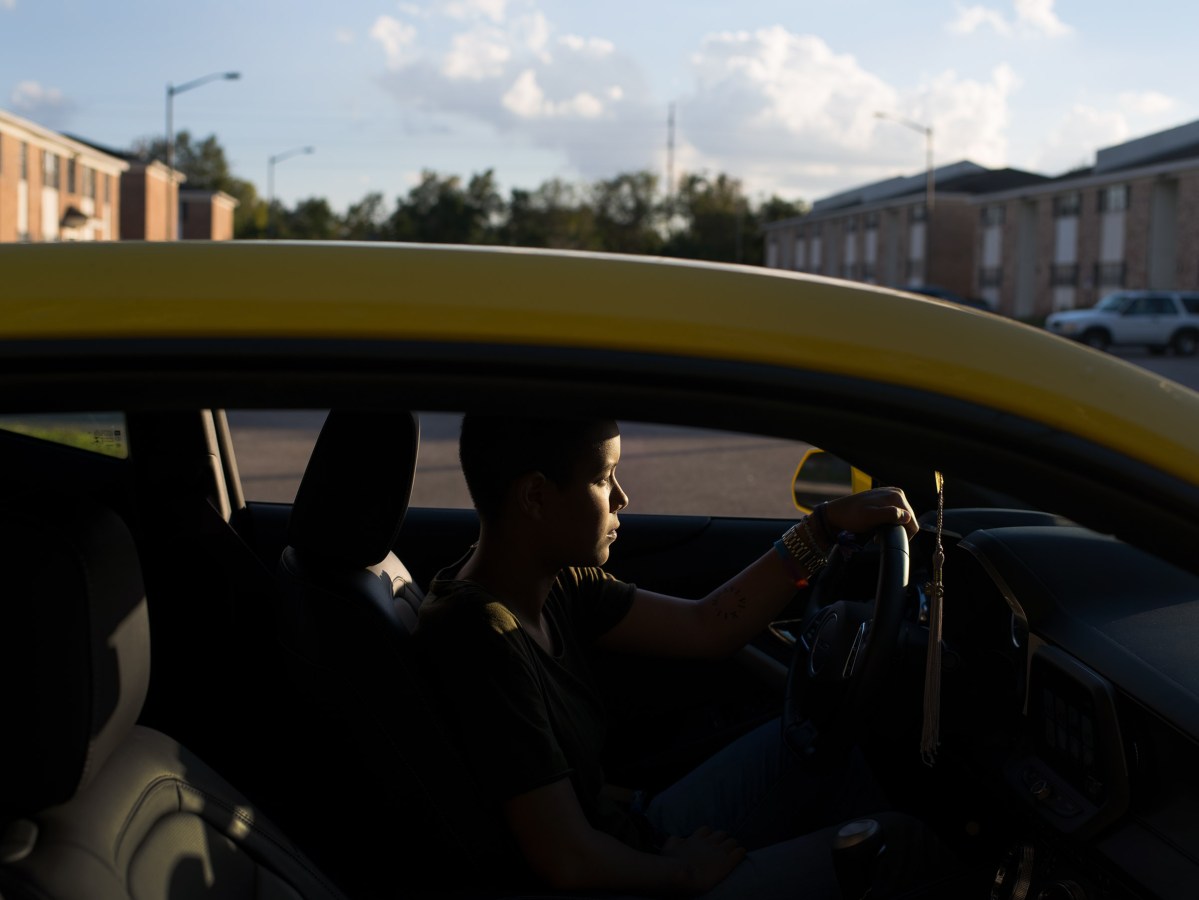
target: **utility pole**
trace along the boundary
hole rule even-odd
[[[667,166],[666,193],[668,202],[673,202],[675,190],[674,181],[675,122],[675,105],[673,101],[669,106],[668,119],[667,152]]]

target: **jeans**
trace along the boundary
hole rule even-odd
[[[711,900],[730,898],[806,898],[838,900],[841,896],[833,868],[831,850],[837,827],[848,819],[867,816],[888,807],[859,754],[855,752],[846,764],[834,771],[816,773],[801,767],[797,758],[783,743],[780,722],[776,719],[738,739],[653,799],[645,813],[650,823],[663,834],[686,836],[702,825],[731,833],[748,851],[745,860],[704,898]],[[892,825],[883,825],[890,835],[897,829]]]

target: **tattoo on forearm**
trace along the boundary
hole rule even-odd
[[[723,589],[713,600],[714,610],[719,619],[728,620],[736,619],[748,606],[747,598],[736,587],[730,586]]]

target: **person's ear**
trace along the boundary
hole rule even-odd
[[[515,483],[514,491],[518,508],[522,516],[538,520],[542,519],[545,514],[546,494],[548,486],[548,481],[542,473],[534,471],[521,476]]]

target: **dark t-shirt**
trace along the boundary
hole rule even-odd
[[[558,576],[542,611],[558,655],[549,654],[527,634],[509,608],[476,583],[454,579],[458,566],[438,574],[420,611],[418,634],[452,726],[460,733],[468,762],[495,810],[509,798],[568,777],[591,825],[642,849],[649,849],[641,832],[623,809],[601,797],[606,716],[585,649],[624,617],[631,605],[635,586],[621,582],[597,568],[565,568]]]

